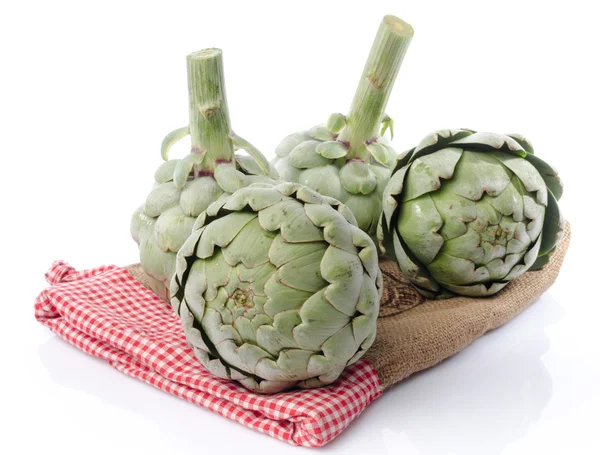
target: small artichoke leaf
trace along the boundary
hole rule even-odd
[[[345,157],[348,153],[348,147],[344,143],[337,141],[327,141],[321,143],[316,147],[315,152],[321,156],[327,159],[336,159]]]
[[[184,213],[178,205],[163,212],[158,218],[154,228],[154,232],[157,244],[163,251],[168,251],[177,252],[189,236],[195,221],[195,218],[189,216]]]
[[[311,169],[305,169],[299,176],[298,184],[299,183],[306,186],[314,190],[323,195],[328,196],[341,201],[345,199],[344,195],[347,194],[341,183],[339,175],[339,171],[337,167],[333,165],[328,165]]]
[[[547,187],[545,182],[536,168],[527,160],[504,153],[498,153],[494,152],[493,156],[497,158],[503,165],[519,177],[528,192],[533,192],[537,193],[537,199],[540,204],[546,205],[547,201]]]
[[[299,131],[291,134],[285,137],[278,145],[275,150],[276,157],[287,157],[294,148],[300,144],[304,142],[312,139],[312,138],[307,131]]]
[[[231,137],[233,144],[247,152],[254,160],[260,172],[258,174],[269,175],[271,170],[270,165],[268,161],[264,155],[252,144],[245,139],[237,135],[232,132]]]
[[[400,207],[400,213],[398,221],[398,231],[410,250],[418,259],[422,264],[427,265],[433,261],[440,251],[444,243],[444,239],[438,232],[443,224],[443,220],[436,208],[432,198],[427,194],[416,199],[403,203]]]
[[[220,188],[215,179],[210,176],[202,176],[187,183],[182,191],[179,205],[185,214],[189,216],[196,217],[205,210],[223,194],[223,190]]]
[[[359,298],[362,286],[364,270],[358,256],[334,247],[329,247],[326,252],[321,263],[321,269],[322,277],[330,284],[325,291],[325,298],[339,311],[350,317],[354,315]]]
[[[287,243],[299,243],[320,241],[324,240],[322,231],[314,225],[306,215],[302,204],[294,200],[286,199],[265,209],[260,211],[258,215],[261,226],[265,229],[272,231],[279,230],[282,237]]]
[[[155,187],[148,196],[144,205],[144,213],[150,217],[156,217],[166,210],[177,205],[178,205],[181,193],[181,189],[177,188],[173,182],[166,182]]]
[[[432,277],[425,267],[414,257],[408,248],[401,239],[398,233],[395,230],[392,234],[393,245],[393,249],[401,271],[413,284],[418,287],[436,294],[440,291],[440,286]]]
[[[299,169],[305,169],[328,165],[330,161],[315,151],[322,142],[314,140],[307,140],[309,141],[302,142],[291,151],[288,157],[290,164]]]
[[[245,226],[257,217],[257,214],[252,212],[234,212],[216,219],[206,225],[202,235],[199,240],[196,251],[197,257],[203,259],[213,256],[216,246],[223,248],[227,247]]]
[[[334,113],[329,116],[326,126],[329,131],[333,133],[339,133],[346,125],[346,116],[340,113]]]
[[[178,141],[189,134],[189,126],[186,125],[185,127],[179,128],[167,134],[163,140],[161,146],[161,156],[165,162],[168,160],[168,154],[171,147]]]
[[[165,183],[173,180],[173,175],[176,167],[180,160],[178,159],[173,159],[164,162],[159,166],[154,175],[155,182],[159,184]]]
[[[373,143],[366,144],[366,148],[375,160],[382,165],[387,167],[391,165],[389,153],[387,148],[383,145],[377,142],[371,142]]]
[[[410,161],[437,151],[447,147],[456,147],[455,143],[475,133],[474,131],[465,129],[448,129],[444,130],[439,130],[429,134],[405,157]]]
[[[381,127],[380,136],[384,136],[385,132],[389,129],[390,133],[390,137],[393,141],[394,135],[394,123],[393,119],[386,114],[382,122]]]
[[[361,161],[350,161],[339,170],[339,179],[345,190],[352,194],[370,194],[377,188],[377,178],[369,165]]]
[[[233,193],[237,190],[246,186],[246,180],[244,174],[236,169],[234,163],[220,163],[215,168],[214,173],[214,177],[220,187],[227,193]]]
[[[322,124],[323,125],[318,125],[309,129],[308,133],[311,137],[320,141],[330,141],[334,139],[335,135],[330,131],[328,129],[326,125]]]

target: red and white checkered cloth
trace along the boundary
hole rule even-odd
[[[167,303],[163,302],[131,276],[123,267],[105,266],[79,272],[66,263],[58,260],[45,275],[51,286],[38,295],[35,304],[35,318],[62,338],[87,353],[105,360],[117,370],[256,430],[292,444],[310,447],[322,447],[343,431],[368,405],[382,394],[379,379],[375,370],[369,362],[362,360],[348,368],[340,379],[330,386],[318,389],[293,391],[270,396],[252,393],[237,384],[211,376],[198,361],[188,346],[179,320]]]

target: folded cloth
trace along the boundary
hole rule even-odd
[[[168,305],[148,289],[156,289],[156,284],[136,265],[125,268],[109,266],[78,272],[64,262],[55,262],[45,277],[51,285],[36,299],[35,314],[37,319],[67,341],[86,352],[103,359],[120,371],[259,431],[292,444],[313,447],[322,446],[338,435],[373,401],[385,390],[416,372],[433,366],[461,350],[488,331],[505,324],[532,304],[551,286],[558,274],[569,245],[571,227],[567,224],[564,237],[549,263],[541,271],[528,272],[512,282],[496,295],[485,298],[457,297],[445,300],[428,300],[419,295],[390,260],[383,259],[379,264],[384,276],[384,286],[375,342],[362,359],[348,368],[340,379],[330,386],[311,390],[294,391],[271,396],[253,394],[235,383],[210,376],[187,345],[181,324]]]
[[[68,342],[87,353],[105,360],[117,370],[256,430],[295,445],[314,447],[322,446],[337,436],[374,400],[383,392],[377,374],[370,362],[363,360],[349,367],[335,384],[325,388],[295,391],[269,396],[252,393],[236,383],[213,377],[203,367],[187,344],[181,323],[168,304],[161,300],[132,276],[127,269],[112,265],[78,272],[65,262],[59,261],[54,263],[45,276],[51,286],[39,295],[35,303],[35,318]]]

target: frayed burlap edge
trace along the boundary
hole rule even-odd
[[[381,259],[380,265],[384,278],[384,290],[377,327],[376,341],[363,357],[372,363],[378,374],[383,390],[419,371],[433,366],[460,351],[487,332],[508,322],[536,301],[553,283],[557,277],[570,241],[570,227],[567,223],[564,237],[548,264],[541,271],[529,272],[512,282],[496,295],[485,298],[456,297],[444,300],[428,300],[421,296],[400,273],[396,263],[388,259]],[[167,291],[163,284],[146,275],[138,263],[127,267],[128,271],[146,287],[159,295],[163,300],[167,300]]]

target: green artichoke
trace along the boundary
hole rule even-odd
[[[557,203],[562,194],[562,184],[555,171],[534,154],[532,145],[522,136],[481,133],[465,129],[438,131],[430,134],[398,161],[384,193],[383,208],[378,234],[382,249],[396,259],[402,272],[415,286],[421,294],[429,298],[444,298],[457,294],[469,296],[488,296],[496,293],[508,283],[528,270],[538,269],[546,263],[562,237],[565,225]]]
[[[163,142],[161,152],[164,162],[155,173],[155,185],[144,203],[133,214],[131,222],[131,235],[139,245],[140,261],[145,272],[163,284],[165,292],[175,271],[176,253],[192,231],[193,224],[202,211],[224,194],[232,193],[240,188],[256,182],[274,182],[278,176],[266,159],[257,149],[231,131],[224,84],[221,50],[207,49],[187,56],[190,118],[190,125],[170,133]],[[168,152],[173,143],[187,135],[191,135],[192,149],[184,159],[168,159]],[[250,156],[233,154],[236,148],[243,148]],[[161,295],[163,299],[168,299],[168,295]]]
[[[188,342],[204,366],[215,376],[236,380],[249,389],[261,393],[276,393],[293,387],[312,388],[330,384],[338,378],[346,366],[358,360],[371,345],[375,337],[382,283],[376,247],[369,236],[358,228],[351,212],[342,204],[298,184],[286,183],[277,186],[257,184],[236,191],[233,195],[221,198],[200,215],[191,234],[177,254],[177,270],[171,283],[171,304],[183,323]]]
[[[276,156],[273,163],[284,180],[301,183],[325,195],[341,201],[353,212],[361,229],[374,237],[381,212],[382,195],[397,154],[382,136],[389,126],[392,131],[393,123],[385,114],[385,108],[395,80],[413,34],[412,26],[393,16],[386,16],[382,22],[369,56],[348,115],[333,114],[325,125],[319,125],[307,131],[297,132],[286,137],[275,150]]]

